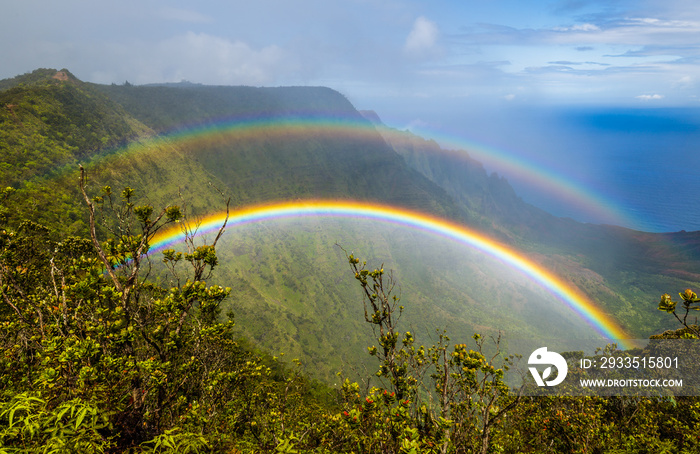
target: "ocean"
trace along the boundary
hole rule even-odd
[[[492,113],[481,118],[471,117],[460,125],[458,134],[467,137],[473,142],[483,144],[489,150],[498,150],[502,155],[500,160],[489,161],[487,153],[480,156],[475,150],[475,158],[483,161],[487,170],[504,176],[525,201],[558,216],[567,217],[583,222],[615,224],[638,230],[653,232],[688,231],[700,230],[700,109],[682,108],[573,109],[569,108],[523,109]],[[503,156],[526,163],[537,172],[517,171],[502,165]],[[567,195],[566,189],[577,188],[578,198]]]

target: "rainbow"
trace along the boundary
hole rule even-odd
[[[516,176],[531,186],[567,202],[593,217],[597,222],[613,224],[631,228],[640,225],[639,221],[627,216],[620,215],[624,210],[610,199],[605,197],[596,191],[578,183],[573,179],[559,173],[552,169],[523,158],[517,152],[511,152],[471,139],[433,130],[421,130],[416,133],[421,137],[434,139],[446,151],[464,153],[505,176]]]
[[[501,244],[483,234],[457,224],[425,214],[397,207],[350,201],[297,201],[265,205],[258,205],[241,208],[231,213],[227,224],[228,228],[277,219],[312,217],[334,217],[366,219],[391,223],[419,230],[443,237],[474,248],[498,259],[509,266],[519,271],[552,294],[576,313],[600,335],[607,339],[615,339],[624,348],[631,347],[621,339],[628,339],[623,329],[607,314],[599,308],[575,287],[561,279],[547,269],[528,258],[522,253]],[[150,251],[154,252],[170,248],[184,239],[180,228],[174,227],[158,233],[152,240]],[[226,212],[209,215],[201,219],[198,225],[197,235],[202,235],[219,229],[226,218]]]
[[[194,127],[178,129],[154,140],[162,140],[179,145],[193,146],[197,147],[212,142],[216,143],[241,141],[255,139],[286,138],[303,137],[312,132],[335,138],[343,138],[371,140],[381,140],[381,136],[372,124],[359,118],[352,118],[341,116],[303,114],[286,116],[258,117],[252,116],[241,118],[221,120],[204,124]]]
[[[306,112],[296,112],[288,115],[271,117],[262,112],[257,115],[251,114],[245,117],[219,119],[189,127],[184,127],[131,148],[129,153],[158,144],[184,145],[193,149],[212,143],[221,143],[278,137],[287,138],[300,137],[312,130],[335,138],[346,137],[354,139],[375,140],[381,137],[381,129],[362,119],[343,115],[317,114]],[[569,203],[588,214],[598,222],[633,227],[637,222],[619,214],[624,211],[612,201],[545,166],[538,165],[513,153],[473,140],[434,131],[421,132],[421,136],[432,137],[439,142],[445,153],[475,158],[505,176],[516,176],[530,185]],[[394,130],[387,128],[389,134]]]

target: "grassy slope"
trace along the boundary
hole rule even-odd
[[[356,364],[366,358],[364,347],[375,343],[368,336],[372,329],[364,321],[361,293],[336,242],[367,259],[370,265],[393,270],[405,310],[402,319],[404,328],[418,333],[423,343],[438,330],[447,329],[455,342],[466,341],[475,331],[493,335],[500,328],[513,337],[532,338],[543,332],[562,337],[591,334],[580,326],[580,321],[541,289],[496,261],[475,253],[469,248],[422,233],[371,221],[306,219],[291,221],[278,221],[232,229],[218,248],[223,265],[216,280],[233,286],[235,295],[230,302],[241,332],[275,351],[284,351],[313,364],[312,371],[328,378],[346,362]]]

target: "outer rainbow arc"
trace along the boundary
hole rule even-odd
[[[527,257],[522,253],[499,243],[485,235],[449,221],[425,214],[401,208],[364,202],[321,200],[308,200],[246,207],[231,213],[228,221],[227,228],[274,219],[314,216],[325,216],[368,219],[392,223],[417,229],[444,237],[472,247],[500,260],[511,267],[516,269],[541,286],[574,311],[601,336],[608,339],[616,339],[625,349],[632,346],[620,340],[628,338],[625,332],[614,320],[591,301],[578,289]],[[171,228],[156,235],[151,244],[151,251],[162,250],[182,241],[183,235],[179,228]],[[225,212],[210,215],[202,219],[199,225],[198,234],[203,234],[218,229],[222,224],[226,216]]]
[[[242,139],[283,134],[305,133],[306,128],[319,128],[337,136],[348,135],[358,138],[362,137],[375,138],[382,135],[374,125],[361,119],[351,117],[326,115],[322,116],[307,112],[299,112],[286,116],[277,117],[255,116],[222,119],[189,128],[184,128],[162,136],[164,140],[174,143],[184,143],[210,140],[218,135],[229,135]],[[531,184],[542,189],[558,194],[575,205],[607,222],[623,225],[630,224],[634,225],[635,221],[621,216],[611,201],[592,191],[558,175],[553,171],[527,161],[511,153],[471,140],[432,131],[428,131],[426,136],[435,137],[452,149],[442,149],[446,152],[464,153],[479,159],[495,162],[501,173],[515,174],[525,178]]]
[[[611,200],[598,193],[556,173],[553,169],[549,169],[542,165],[538,165],[521,157],[517,153],[511,152],[474,140],[433,130],[419,130],[417,136],[423,138],[431,138],[438,141],[444,152],[462,153],[482,162],[485,166],[491,164],[500,174],[508,176],[516,175],[524,179],[531,185],[545,191],[554,191],[559,198],[568,200],[580,207],[587,212],[600,218],[600,222],[635,226],[638,220],[620,214],[620,208]]]

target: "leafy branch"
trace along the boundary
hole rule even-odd
[[[684,311],[679,317],[677,310],[678,302],[672,300],[671,296],[667,294],[662,295],[659,303],[658,310],[673,314],[676,319],[685,327],[687,331],[683,337],[696,339],[700,338],[700,330],[697,324],[697,317],[694,325],[688,325],[688,319],[691,310],[696,311],[700,310],[700,298],[698,298],[697,294],[690,289],[687,289],[678,295],[682,298],[682,307]]]

